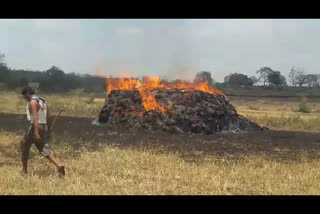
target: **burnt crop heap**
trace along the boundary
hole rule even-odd
[[[193,84],[184,82],[176,83],[160,83],[159,78],[146,77],[142,83],[138,80],[129,78],[111,79],[106,79],[108,88],[106,101],[99,115],[99,122],[114,126],[118,125],[129,128],[144,128],[149,130],[160,131],[158,130],[173,132],[184,133],[211,134],[215,132],[227,131],[232,132],[251,131],[264,130],[260,126],[240,115],[238,115],[236,110],[227,100],[224,94],[220,91],[209,87],[207,83]]]

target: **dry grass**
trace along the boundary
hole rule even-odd
[[[320,104],[319,100],[309,100],[308,105],[312,109],[311,113],[302,113],[298,111],[301,103],[307,101],[304,99],[286,99],[274,98],[254,99],[236,98],[230,101],[236,108],[239,114],[241,114],[262,126],[265,126],[275,130],[285,130],[316,131],[320,131]]]
[[[21,138],[18,134],[0,132],[0,194],[9,195],[23,194],[34,195],[80,195],[84,194],[95,195],[179,195],[231,195],[278,195],[295,194],[300,195],[320,193],[320,162],[311,158],[312,151],[299,153],[300,160],[291,162],[276,161],[263,155],[250,155],[238,160],[221,157],[206,156],[195,162],[188,162],[177,154],[148,149],[121,149],[114,146],[98,145],[87,147],[77,147],[73,145],[81,143],[70,139],[55,142],[54,148],[58,156],[66,164],[67,174],[66,178],[59,178],[54,167],[48,163],[46,159],[37,154],[37,151],[33,147],[30,162],[30,169],[28,177],[20,174],[19,148],[18,144]],[[95,145],[92,141],[89,145]]]
[[[43,96],[48,102],[50,110],[53,114],[59,112],[60,108],[64,108],[64,114],[70,116],[75,116],[96,118],[104,103],[104,99],[94,98],[92,94],[76,93],[71,95],[69,94],[61,94],[57,95],[47,94],[41,94],[38,96]],[[25,102],[21,95],[17,93],[13,92],[9,92],[5,93],[0,93],[0,112],[17,113],[25,113]]]
[[[277,116],[273,116],[269,114],[262,115],[260,114],[255,115],[253,114],[244,114],[247,118],[253,121],[254,121],[260,125],[266,127],[268,127],[274,130],[281,130],[302,131],[320,131],[320,116],[312,117],[306,117],[297,115],[291,116],[285,115]]]
[[[320,156],[319,151],[311,150],[289,151],[300,158],[284,161],[280,158],[272,158],[266,154],[247,154],[235,159],[225,156],[202,155],[200,159],[189,161],[177,153],[153,148],[123,148],[112,146],[112,142],[105,145],[87,141],[84,147],[82,140],[69,138],[55,140],[53,145],[55,153],[65,163],[67,176],[63,179],[57,176],[56,169],[33,148],[31,152],[29,174],[28,176],[20,175],[21,169],[19,144],[23,133],[0,132],[0,194],[5,195],[95,195],[99,194],[110,195],[210,195],[299,195],[320,194],[320,164],[316,157]],[[309,102],[312,110],[310,114],[296,112],[301,100],[240,100],[230,101],[240,113],[264,126],[276,129],[315,131],[320,131],[320,104],[316,102]],[[93,99],[91,95],[85,96],[80,94],[72,96],[62,95],[42,95],[48,99],[52,111],[58,111],[60,107],[66,108],[65,115],[73,116],[96,117],[103,104],[104,99]],[[15,93],[0,94],[0,111],[25,113],[24,101]]]

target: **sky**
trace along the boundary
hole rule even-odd
[[[306,73],[320,74],[320,19],[0,19],[0,52],[6,55],[6,62],[10,68],[37,70],[44,71],[55,65],[67,73],[94,74],[98,66],[105,75],[121,76],[126,69],[132,77],[138,77],[144,75],[158,75],[162,78],[191,80],[198,71],[209,71],[216,81],[222,82],[224,77],[232,73],[242,73],[252,77],[260,67],[268,66],[281,72],[287,78],[292,66],[304,69]]]

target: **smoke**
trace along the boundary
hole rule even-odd
[[[117,32],[118,39],[121,38],[122,43],[117,43],[113,44],[113,55],[109,55],[107,59],[103,59],[103,52],[101,52],[100,60],[97,64],[102,68],[102,72],[108,74],[115,76],[122,76],[126,67],[131,77],[138,78],[149,75],[152,76],[160,76],[161,79],[172,80],[178,79],[187,80],[192,80],[197,72],[199,72],[198,66],[195,62],[194,54],[196,54],[194,47],[192,36],[185,26],[182,20],[167,22],[162,21],[158,22],[153,20],[152,25],[144,26],[148,21],[143,22],[139,21],[135,22],[135,26],[121,27]]]
[[[196,54],[197,56],[196,44],[194,44],[194,40],[191,33],[190,33],[188,28],[184,25],[177,28],[175,34],[173,38],[174,41],[173,48],[171,51],[171,56],[167,62],[168,66],[166,77],[170,80],[174,80],[178,79],[191,81],[199,70],[199,62],[195,61],[197,59]]]

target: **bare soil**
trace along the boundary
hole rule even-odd
[[[320,158],[320,132],[314,132],[280,131],[273,130],[234,134],[230,133],[218,133],[211,135],[180,135],[161,132],[153,133],[145,132],[142,130],[134,132],[128,132],[127,130],[115,129],[92,125],[92,118],[83,118],[77,117],[61,116],[58,119],[53,130],[54,139],[68,139],[72,138],[80,144],[107,144],[114,145],[121,148],[131,148],[135,149],[142,148],[154,148],[160,151],[179,153],[183,157],[191,161],[195,158],[200,159],[206,156],[226,156],[238,159],[244,155],[255,154],[263,154],[275,159],[279,159],[283,161],[291,161],[298,160],[300,156],[295,154],[302,151],[312,152],[315,155],[310,158]],[[0,130],[8,132],[16,132],[22,136],[25,130],[29,125],[25,114],[16,114],[0,113]]]

